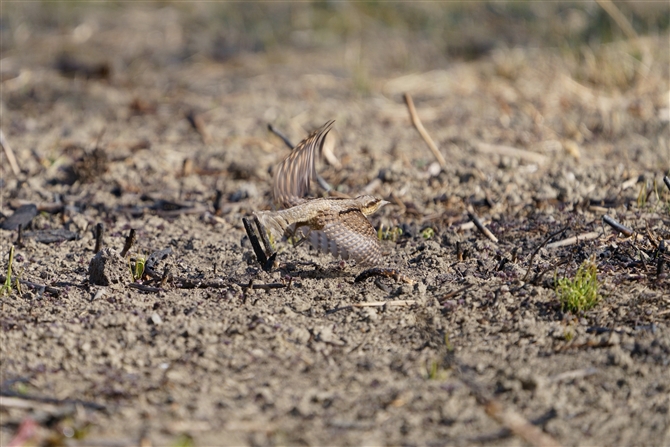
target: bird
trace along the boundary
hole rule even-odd
[[[353,259],[357,265],[378,265],[382,260],[381,247],[375,230],[367,218],[389,202],[371,195],[362,195],[355,198],[338,198],[334,197],[316,198],[303,197],[308,193],[311,181],[316,177],[315,161],[321,152],[326,137],[335,121],[329,121],[302,140],[285,159],[274,170],[272,182],[272,191],[274,200],[282,209],[271,211],[258,211],[254,213],[263,228],[277,240],[292,234],[300,234],[318,251],[331,254],[344,260]]]

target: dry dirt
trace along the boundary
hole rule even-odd
[[[3,18],[1,128],[23,171],[16,177],[2,158],[2,213],[9,217],[20,204],[35,203],[39,211],[17,244],[17,231],[0,230],[2,269],[5,274],[11,244],[15,246],[13,274],[51,289],[21,287],[2,297],[0,345],[0,445],[27,432],[33,444],[101,445],[375,445],[518,445],[535,442],[527,427],[511,431],[510,415],[520,415],[562,445],[670,445],[670,192],[661,179],[670,172],[668,35],[648,36],[569,53],[553,49],[494,48],[474,60],[434,59],[391,34],[261,51],[251,42],[221,47],[221,54],[199,50],[207,34],[173,7],[139,10],[90,8],[54,25],[32,8],[16,8]],[[268,274],[259,269],[244,231],[242,217],[271,206],[269,169],[289,152],[266,128],[269,122],[295,142],[330,119],[337,119],[331,139],[335,163],[320,162],[319,173],[344,194],[371,193],[392,202],[371,219],[376,229],[383,225],[384,267],[393,267],[415,280],[413,285],[377,277],[354,283],[359,267],[280,241],[277,267]],[[555,292],[555,278],[572,277],[581,263],[591,257],[597,265],[602,299],[595,309],[580,313],[564,312]],[[104,246],[119,252],[131,227],[138,239],[120,265],[120,283],[104,287],[88,283],[97,223],[105,224]],[[167,247],[173,252],[154,267],[161,274],[167,265],[174,278],[162,284],[144,279],[145,291],[131,287],[131,262]],[[449,164],[442,172],[410,121],[402,94],[411,93],[422,121]],[[468,224],[470,206],[499,240],[494,243]],[[602,223],[605,214],[636,231],[630,238]],[[598,237],[555,248],[545,244],[597,231]],[[356,307],[359,303],[389,301],[385,307]],[[37,241],[62,229],[53,243]],[[277,289],[252,288],[277,283]]]

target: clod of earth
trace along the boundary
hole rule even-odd
[[[114,250],[108,247],[101,250],[94,256],[89,265],[89,283],[96,285],[107,286],[115,284],[122,284],[128,282],[130,275],[129,265],[126,259],[122,257]]]

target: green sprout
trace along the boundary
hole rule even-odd
[[[589,259],[584,261],[579,267],[574,279],[565,278],[559,279],[555,278],[556,288],[555,290],[564,311],[566,310],[575,313],[587,311],[591,309],[597,304],[601,297],[598,293],[597,267],[593,259]]]
[[[434,229],[430,227],[427,227],[421,231],[421,234],[424,239],[431,239],[433,236],[434,238],[435,233]]]
[[[637,202],[638,208],[642,208],[646,205],[648,194],[647,182],[645,181],[642,185],[639,193],[637,198]]]
[[[10,295],[12,291],[11,279],[12,273],[12,268],[14,253],[14,246],[12,245],[10,249],[9,256],[9,260],[7,270],[7,275],[5,281],[3,285],[0,289],[0,296],[4,296],[5,294]]]
[[[393,227],[385,230],[383,223],[378,230],[377,235],[379,240],[390,240],[395,243],[403,233],[403,230],[399,227]]]
[[[131,272],[133,282],[139,280],[143,277],[146,262],[146,258],[143,256],[138,256],[135,261],[134,266],[129,261]]]

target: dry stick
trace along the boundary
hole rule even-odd
[[[4,398],[10,397],[11,398],[18,398],[26,402],[30,401],[54,405],[80,405],[83,407],[98,411],[104,411],[108,409],[105,405],[94,402],[77,399],[60,399],[43,396],[26,395],[12,390],[2,389],[0,391],[0,395]]]
[[[128,286],[135,289],[146,292],[153,293],[157,293],[162,291],[163,289],[150,286],[142,284],[134,283],[129,283]]]
[[[14,285],[17,279],[18,279],[21,284],[26,286],[32,289],[41,290],[49,293],[56,296],[60,294],[61,290],[57,288],[36,283],[14,277],[12,277],[11,281]],[[0,274],[0,283],[4,283],[6,280],[6,276]]]
[[[460,380],[468,387],[475,397],[478,403],[483,406],[485,411],[490,417],[533,446],[542,447],[557,447],[561,445],[558,442],[539,428],[533,425],[519,413],[510,408],[505,408],[502,403],[494,398],[479,385],[475,382],[462,370],[463,368],[459,365],[456,369]]]
[[[207,128],[201,114],[197,114],[192,110],[186,113],[186,117],[191,125],[200,135],[204,144],[209,144],[211,141],[211,136],[207,129]]]
[[[670,188],[670,178],[668,176],[664,176],[664,179],[663,177],[664,182],[668,188],[669,190]]]
[[[492,234],[490,230],[488,230],[474,212],[474,210],[468,211],[468,215],[471,220],[478,229],[481,232],[489,239],[495,243],[498,243],[498,240],[496,236]]]
[[[15,176],[18,177],[20,174],[20,169],[13,151],[6,140],[4,134],[2,130],[0,130],[0,144],[4,151],[11,168]]]
[[[548,157],[544,155],[526,150],[508,146],[500,145],[495,145],[482,142],[474,142],[473,144],[478,152],[486,154],[494,154],[504,156],[517,158],[541,165],[547,162]]]
[[[411,305],[416,304],[416,300],[392,300],[390,301],[377,301],[371,302],[355,303],[350,306],[352,307],[356,307],[360,308],[365,307],[372,307],[395,306],[407,306]]]
[[[544,246],[554,237],[568,229],[568,226],[566,226],[561,229],[549,235],[535,250],[532,254],[530,259],[528,268],[526,273],[522,279],[523,282],[526,282],[528,276],[532,268],[534,258],[543,246]]]
[[[399,280],[409,284],[414,284],[415,282],[413,279],[403,274],[396,269],[386,268],[370,268],[360,273],[354,280],[355,283],[363,281],[373,276],[384,276],[395,279],[396,281]]]
[[[416,300],[391,300],[389,301],[376,301],[372,302],[356,303],[348,305],[341,307],[337,307],[327,311],[326,314],[331,314],[340,311],[345,310],[349,310],[353,308],[375,307],[396,306],[408,306],[416,304]]]
[[[97,254],[102,248],[103,242],[104,224],[99,222],[96,226],[95,245],[94,250],[94,254]]]
[[[415,127],[430,149],[442,169],[446,171],[447,167],[447,163],[434,142],[424,127],[417,113],[412,99],[409,93],[405,93],[404,98],[408,108],[412,122]]]
[[[547,249],[551,249],[561,247],[569,246],[574,244],[580,241],[584,241],[596,239],[602,235],[602,231],[594,231],[592,232],[585,233],[578,235],[559,241],[547,245]]]
[[[604,215],[602,219],[604,223],[605,223],[626,236],[632,236],[634,232],[633,230],[621,224],[609,216],[608,215]]]
[[[609,0],[595,0],[612,18],[622,30],[626,35],[629,39],[634,40],[638,38],[638,36],[631,24],[628,20],[614,4]]]
[[[282,133],[278,130],[271,125],[273,124],[268,123],[268,130],[272,133],[279,137],[285,144],[288,148],[292,150],[294,147],[293,145],[287,137]]]
[[[597,368],[592,367],[588,368],[568,371],[561,373],[548,377],[548,382],[558,382],[566,380],[572,380],[585,377],[596,374],[599,372]]]
[[[17,237],[16,246],[21,247],[23,247],[22,234],[23,229],[23,225],[19,223],[17,231],[18,233]]]
[[[466,291],[474,286],[475,285],[471,284],[463,287],[455,291],[450,292],[441,297],[441,298],[437,300],[441,303],[458,295],[465,291]]]
[[[125,242],[123,249],[120,254],[121,257],[125,257],[129,251],[132,247],[136,240],[136,230],[131,228],[128,236],[126,237]]]

